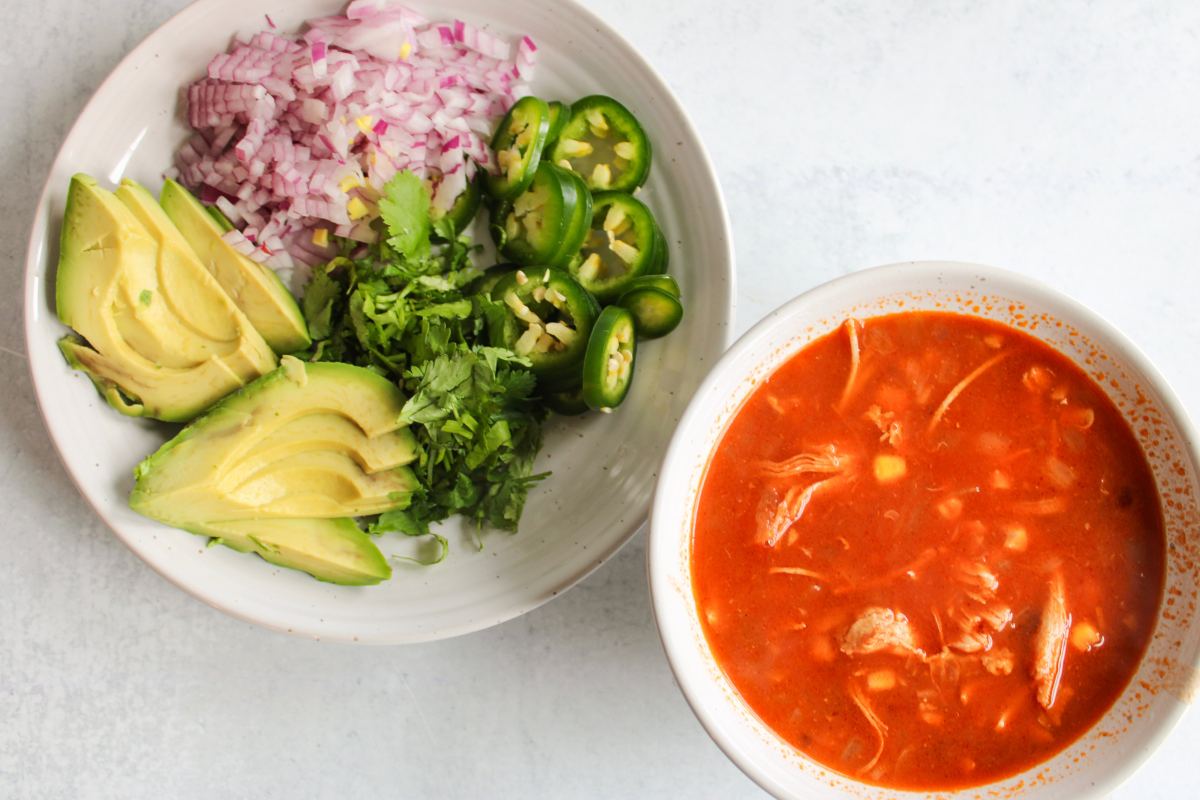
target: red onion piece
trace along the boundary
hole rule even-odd
[[[310,20],[299,36],[268,30],[236,40],[228,52],[214,55],[205,76],[187,88],[187,119],[196,133],[176,153],[173,170],[206,202],[215,202],[240,230],[226,233],[227,241],[245,255],[288,274],[296,291],[306,282],[312,265],[333,256],[335,250],[314,245],[312,235],[319,227],[367,243],[377,236],[370,223],[378,214],[374,201],[382,188],[399,170],[409,170],[430,183],[434,207],[447,211],[477,171],[491,167],[487,143],[496,118],[527,91],[522,83],[531,77],[537,46],[527,37],[511,43],[470,22],[433,23],[405,6],[381,0],[353,0],[342,15]]]

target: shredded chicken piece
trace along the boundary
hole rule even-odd
[[[947,647],[960,653],[971,654],[985,652],[991,649],[993,642],[991,634],[976,627],[967,626],[960,629],[948,640]]]
[[[794,477],[805,474],[834,474],[842,472],[846,467],[849,460],[847,456],[840,455],[834,445],[827,445],[821,453],[802,453],[780,462],[766,461],[759,463],[763,470],[769,476],[781,478]]]
[[[848,318],[843,324],[848,334],[849,339],[851,360],[850,369],[847,380],[837,406],[839,410],[843,409],[850,398],[857,380],[861,361],[861,356],[858,332],[861,323],[852,318]]]
[[[960,669],[957,656],[949,651],[945,638],[945,634],[941,617],[935,608],[931,608],[931,615],[937,628],[940,647],[939,652],[931,656],[924,657],[923,662],[929,667],[931,679],[940,694],[953,690],[957,685],[960,677]],[[940,711],[937,716],[940,722],[941,716]]]
[[[945,650],[945,636],[941,617],[936,608],[931,608],[930,612],[938,632],[939,641],[942,650]]]
[[[993,647],[993,633],[998,633],[1012,622],[1013,612],[1008,606],[994,602],[1000,583],[985,563],[962,560],[955,564],[954,578],[963,586],[964,600],[950,609],[951,631],[945,642],[946,647],[965,654],[985,653]]]
[[[981,662],[985,670],[996,676],[1010,675],[1015,665],[1015,657],[1011,650],[1004,648],[999,648],[991,652],[985,653],[981,658]]]
[[[884,411],[877,405],[871,405],[863,416],[873,423],[880,430],[880,442],[884,442],[893,447],[898,447],[902,440],[902,431],[901,424],[895,420],[895,413],[890,411]]]
[[[1022,382],[1029,391],[1036,393],[1041,393],[1046,391],[1050,386],[1053,381],[1054,376],[1054,372],[1048,368],[1038,365],[1034,365],[1024,372],[1022,378]]]
[[[808,577],[814,580],[827,583],[829,579],[822,574],[802,567],[778,567],[770,567],[768,571],[771,574],[784,574]]]
[[[936,427],[952,403],[967,387],[989,369],[1008,356],[1008,351],[1001,351],[981,364],[953,387],[935,411],[927,428],[928,432],[932,432]]]
[[[852,699],[866,718],[873,729],[878,739],[878,746],[872,758],[862,767],[858,770],[857,774],[862,774],[871,770],[878,762],[884,750],[887,733],[887,726],[878,716],[871,707],[858,684],[851,680],[849,693]]]
[[[959,682],[961,674],[958,655],[952,653],[944,645],[942,650],[936,654],[923,659],[924,663],[929,667],[931,680],[940,693],[950,693],[954,691]]]
[[[967,595],[981,604],[985,604],[993,598],[999,587],[999,581],[985,563],[962,560],[955,564],[955,576],[958,582],[965,587]]]
[[[841,644],[841,651],[848,655],[863,655],[881,652],[887,652],[899,655],[915,654],[923,655],[921,650],[917,648],[913,631],[907,617],[903,614],[886,608],[871,607],[864,610],[846,631]]]
[[[999,632],[1009,625],[1013,619],[1013,611],[1007,606],[993,603],[981,607],[976,613],[978,620],[983,624],[989,627],[994,631]]]
[[[1056,573],[1051,581],[1049,593],[1035,641],[1035,658],[1033,666],[1033,676],[1037,689],[1037,700],[1045,710],[1050,710],[1056,700],[1064,664],[1068,636],[1071,626],[1071,616],[1066,610],[1064,582],[1061,573]]]
[[[834,478],[829,477],[806,486],[791,486],[784,494],[777,486],[770,486],[761,498],[757,514],[757,540],[773,548],[795,523],[800,519],[816,492]],[[808,474],[837,476],[849,467],[849,458],[838,453],[836,446],[828,445],[820,452],[810,452],[802,453],[780,462],[759,462],[765,475],[775,479],[795,478]]]
[[[802,488],[797,486],[791,487],[780,499],[778,490],[772,487],[764,495],[759,507],[757,517],[757,537],[759,542],[773,548],[794,524],[800,520],[816,491],[832,479],[826,479]]]
[[[1055,495],[1037,500],[1021,501],[1012,503],[1011,509],[1015,514],[1022,515],[1046,516],[1062,513],[1067,509],[1066,497]]]

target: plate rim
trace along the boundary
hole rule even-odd
[[[262,628],[302,638],[371,645],[412,644],[453,638],[493,627],[531,612],[582,582],[625,547],[647,523],[654,496],[653,492],[619,537],[558,583],[531,597],[453,625],[406,633],[388,632],[360,635],[344,631],[311,628],[301,624],[290,626],[261,618],[221,598],[221,590],[189,585],[143,553],[134,537],[127,535],[104,510],[64,455],[71,443],[62,440],[53,423],[48,402],[48,364],[33,357],[29,344],[41,332],[36,329],[48,289],[49,254],[42,252],[50,224],[48,202],[66,153],[83,133],[79,123],[97,101],[150,46],[152,42],[165,28],[179,26],[217,0],[194,0],[149,31],[106,75],[81,107],[48,166],[26,243],[22,290],[23,326],[28,368],[38,412],[51,441],[56,457],[81,497],[115,537],[153,571],[186,594],[231,617]],[[736,258],[731,220],[715,165],[690,115],[656,67],[619,31],[578,0],[555,0],[555,4],[579,15],[586,22],[611,37],[614,46],[642,70],[673,116],[697,145],[696,156],[702,170],[702,182],[710,184],[725,247],[719,258],[724,267],[727,295],[722,318],[710,320],[721,331],[719,359],[733,343],[737,301]]]

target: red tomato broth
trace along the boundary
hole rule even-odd
[[[1097,722],[1131,680],[1153,632],[1165,578],[1165,535],[1158,493],[1147,461],[1126,421],[1100,388],[1074,363],[1030,335],[984,319],[939,312],[906,312],[857,322],[853,338],[844,326],[807,346],[772,374],[738,411],[711,458],[698,504],[691,554],[692,583],[704,632],[719,665],[753,712],[790,744],[829,768],[864,781],[897,789],[950,790],[1001,780],[1051,758]],[[802,453],[805,469],[823,470],[789,474],[779,465]],[[904,474],[895,475],[895,460],[875,470],[879,455],[903,458]],[[852,338],[858,339],[859,364],[850,389]],[[974,373],[936,420],[947,394]],[[827,479],[803,504],[804,489]]]

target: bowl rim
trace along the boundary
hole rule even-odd
[[[165,567],[148,558],[133,537],[127,535],[103,507],[72,468],[63,453],[72,443],[63,441],[51,422],[48,402],[49,382],[45,364],[29,357],[27,364],[39,413],[62,468],[94,514],[134,554],[160,576],[185,593],[234,618],[273,631],[301,637],[370,645],[409,644],[453,638],[490,628],[528,613],[570,590],[614,557],[647,523],[653,496],[641,512],[632,516],[619,537],[559,583],[536,595],[528,595],[494,613],[482,614],[471,620],[416,634],[359,636],[347,631],[314,630],[301,625],[266,620],[223,599],[221,591],[187,584]],[[165,28],[184,28],[192,17],[202,14],[213,0],[194,0],[159,24],[124,55],[98,85],[81,108],[48,167],[26,241],[22,292],[26,352],[32,339],[41,334],[36,328],[46,298],[42,265],[48,258],[42,247],[50,222],[48,205],[54,179],[65,156],[79,138],[86,135],[79,123],[103,95],[120,81],[131,65],[142,58]],[[622,57],[637,65],[662,99],[662,103],[696,145],[695,154],[702,171],[702,180],[714,189],[712,198],[725,247],[717,259],[724,267],[728,301],[712,327],[720,330],[719,353],[726,351],[734,338],[732,322],[736,319],[737,291],[736,260],[731,219],[714,163],[692,119],[662,74],[623,34],[578,0],[556,0],[558,6],[580,16],[586,23],[607,36]],[[340,9],[346,0],[336,0]]]
[[[646,551],[647,578],[656,630],[673,677],[695,717],[719,749],[751,780],[776,797],[791,797],[791,790],[767,774],[726,732],[702,697],[702,688],[712,684],[706,676],[684,669],[680,656],[687,645],[682,627],[664,624],[670,594],[679,592],[668,583],[669,565],[678,563],[680,530],[657,528],[654,521],[664,519],[669,505],[676,505],[664,489],[669,474],[684,467],[682,460],[688,447],[687,431],[708,418],[702,409],[702,398],[713,393],[732,368],[763,342],[773,339],[776,328],[802,305],[819,302],[825,297],[852,287],[867,297],[880,293],[870,287],[881,278],[905,277],[926,272],[961,271],[983,281],[994,282],[1046,297],[1065,308],[1071,319],[1085,323],[1111,339],[1117,350],[1160,397],[1164,411],[1179,432],[1182,451],[1200,471],[1200,441],[1189,414],[1170,384],[1138,346],[1105,317],[1061,291],[1041,281],[1015,271],[972,262],[945,260],[920,260],[885,264],[850,272],[813,287],[779,305],[743,334],[711,369],[694,394],[676,428],[659,470],[659,479],[652,505]],[[1132,777],[1172,733],[1188,708],[1182,701],[1153,725],[1144,747],[1126,759],[1126,764],[1105,780],[1091,784],[1089,796],[1105,797]],[[954,791],[918,792],[911,796],[964,796],[985,789],[987,784]],[[689,579],[685,597],[694,605],[694,596]],[[706,639],[703,648],[715,665]],[[894,793],[909,794],[908,790],[891,789]],[[860,783],[865,788],[880,789],[872,784]]]

